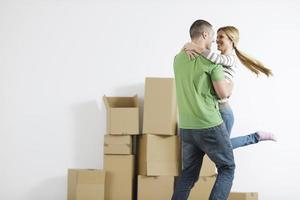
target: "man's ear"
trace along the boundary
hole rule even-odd
[[[203,33],[202,31],[202,35],[204,39],[207,39],[208,35],[208,32],[204,31]]]

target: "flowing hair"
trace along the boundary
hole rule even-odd
[[[220,28],[219,27],[218,32],[222,30],[233,43],[233,47],[238,58],[243,65],[251,71],[257,75],[258,75],[261,73],[262,73],[269,77],[273,75],[272,70],[266,67],[265,66],[263,63],[256,59],[239,50],[237,47],[237,44],[239,40],[239,33],[238,29],[233,26],[225,26]]]

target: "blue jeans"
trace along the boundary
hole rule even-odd
[[[252,144],[258,143],[259,141],[259,137],[257,133],[253,133],[253,134],[232,138],[230,139],[233,149],[234,149]],[[230,137],[231,132],[234,122],[234,116],[231,108],[229,106],[225,108],[220,108],[220,110],[219,110],[226,127],[229,135]]]
[[[210,195],[209,200],[227,200],[227,198],[231,189],[234,176],[235,165],[231,142],[224,123],[220,125],[206,129],[180,129],[183,168],[181,174],[178,178],[172,198],[172,200],[187,200],[191,190],[195,183],[198,179],[204,155],[207,154],[210,159],[216,164],[218,171],[218,175]]]

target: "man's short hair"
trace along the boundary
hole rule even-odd
[[[212,25],[208,22],[204,20],[197,20],[191,25],[190,30],[190,35],[191,39],[194,39],[200,37],[201,34],[205,31],[209,31],[210,28],[212,28]]]

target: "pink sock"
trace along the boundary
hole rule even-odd
[[[265,141],[269,140],[273,141],[277,141],[275,136],[274,134],[270,132],[258,131],[257,133],[259,137],[259,141]]]

